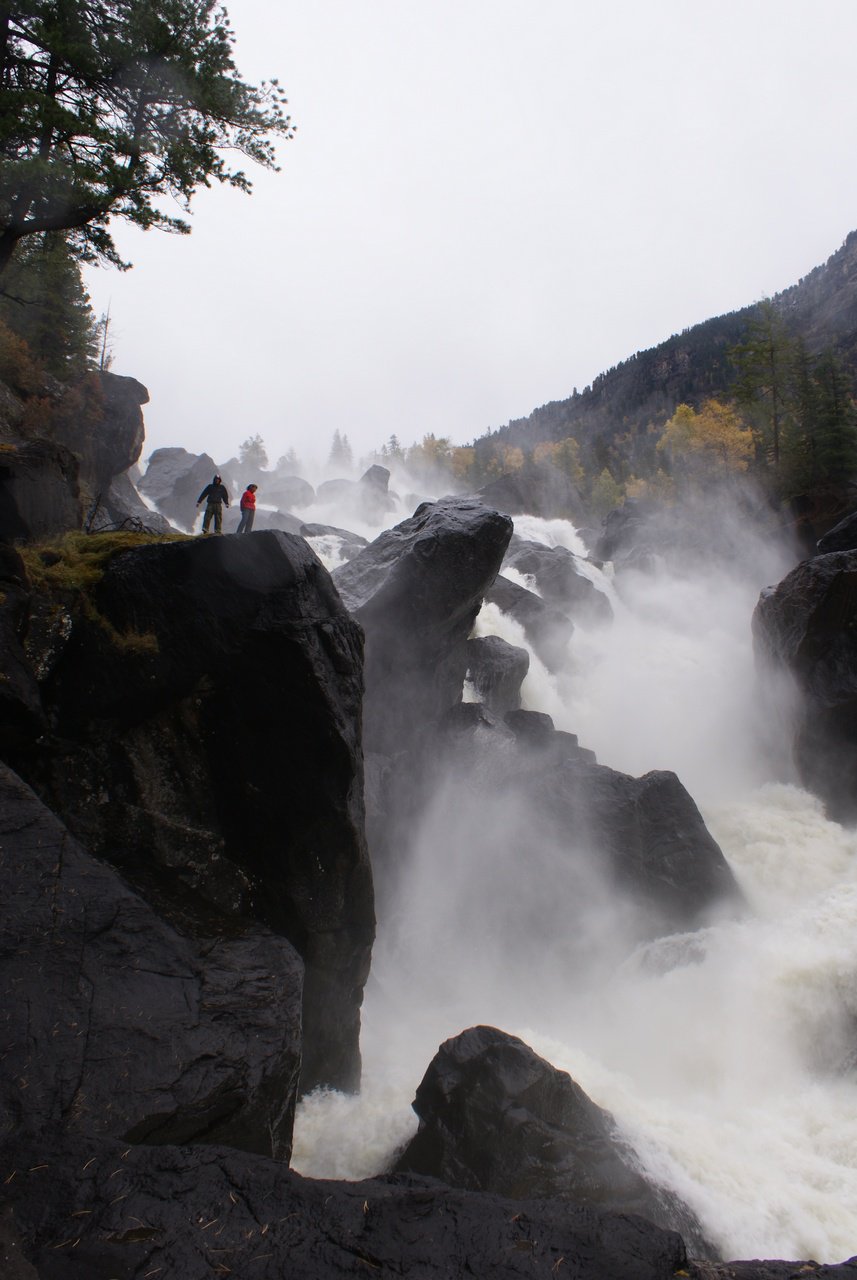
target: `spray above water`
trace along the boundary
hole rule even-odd
[[[474,633],[497,636],[529,652],[530,668],[522,690],[524,708],[548,713],[606,765],[637,776],[653,769],[674,769],[693,796],[743,888],[750,908],[745,917],[631,948],[633,904],[619,903],[588,862],[547,838],[537,814],[520,807],[511,795],[487,795],[461,770],[442,777],[409,844],[395,893],[385,902],[363,1011],[364,1089],[357,1099],[325,1094],[304,1100],[297,1120],[294,1165],[309,1175],[360,1177],[383,1171],[417,1126],[409,1102],[439,1043],[470,1025],[488,1022],[520,1037],[579,1083],[594,1101],[612,1112],[650,1177],[679,1194],[726,1257],[792,1257],[837,1262],[853,1253],[857,1230],[857,1087],[854,1076],[857,975],[857,835],[826,820],[817,801],[793,785],[784,748],[791,691],[761,692],[753,661],[750,620],[760,589],[786,572],[789,560],[763,544],[746,547],[739,572],[712,565],[611,576],[590,563],[584,570],[613,604],[613,625],[575,629],[562,668],[550,673],[532,651],[520,626],[493,605],[484,605]],[[515,518],[518,535],[582,554],[581,538],[566,521]],[[569,903],[586,900],[585,926],[569,932]]]

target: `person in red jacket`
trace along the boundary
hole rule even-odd
[[[240,498],[241,517],[237,533],[249,533],[253,528],[256,506],[256,492],[258,485],[250,483]]]

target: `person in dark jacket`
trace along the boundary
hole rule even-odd
[[[213,517],[215,526],[215,534],[222,534],[222,509],[224,505],[228,508],[229,504],[229,496],[220,476],[215,474],[211,483],[204,488],[197,501],[197,509],[205,499],[206,506],[203,518],[203,534],[208,535],[211,522]]]
[[[252,483],[247,486],[240,500],[241,519],[236,533],[249,533],[253,528],[256,506],[256,493],[258,486]]]

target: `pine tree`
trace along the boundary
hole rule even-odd
[[[774,468],[779,468],[784,437],[787,432],[793,407],[792,384],[795,344],[784,318],[771,301],[767,300],[760,304],[755,318],[750,322],[745,339],[730,351],[730,356],[738,371],[735,393],[736,399],[749,417],[756,441],[757,461],[768,461]]]
[[[820,357],[814,368],[814,379],[817,390],[817,421],[815,433],[815,445],[819,480],[836,484],[848,481],[857,474],[857,413],[854,402],[851,382],[840,361],[833,351],[828,349]]]
[[[239,447],[239,460],[242,465],[260,470],[268,468],[268,457],[261,435],[257,434],[245,440]]]
[[[232,57],[234,38],[225,11],[210,0],[6,0],[0,4],[0,275],[23,239],[49,231],[68,231],[71,250],[81,258],[122,264],[107,226],[114,216],[142,227],[188,232],[188,222],[168,212],[170,200],[185,211],[195,190],[215,180],[248,191],[251,185],[243,171],[227,164],[225,156],[236,152],[265,167],[276,168],[272,137],[290,138],[294,131],[284,108],[286,101],[276,79],[255,88],[239,79]]]
[[[4,290],[0,298],[0,318],[27,346],[34,362],[46,372],[62,381],[68,381],[83,374],[97,359],[98,329],[81,276],[80,268],[62,234],[54,233],[31,238],[22,248],[4,279]]]

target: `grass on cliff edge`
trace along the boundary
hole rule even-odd
[[[101,579],[111,559],[122,552],[145,545],[192,540],[191,535],[175,534],[155,534],[122,531],[90,534],[80,532],[68,533],[50,542],[36,543],[18,547],[34,592],[68,591],[78,597],[84,614],[103,628],[112,642],[120,649],[142,653],[158,652],[157,636],[129,630],[121,633],[95,608],[93,589]]]

